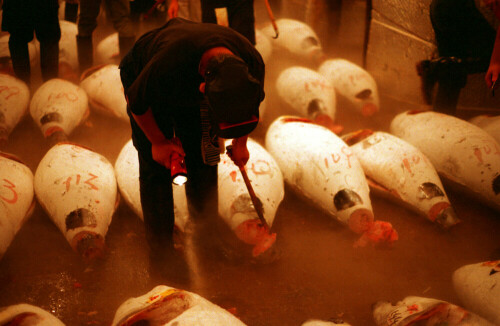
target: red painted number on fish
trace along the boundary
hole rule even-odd
[[[306,82],[304,85],[305,91],[309,92],[310,90],[311,92],[311,87],[314,88],[319,88],[323,91],[331,89],[333,89],[333,86],[327,84],[323,81],[319,80],[314,80],[310,82]]]
[[[480,163],[483,163],[483,152],[485,156],[486,155],[496,155],[500,156],[500,149],[498,145],[498,144],[486,142],[485,140],[486,144],[481,147],[477,148],[479,147],[474,148],[474,154]]]
[[[341,154],[337,153],[332,153],[331,156],[333,163],[338,163],[341,159],[344,155],[347,160],[348,164],[348,168],[349,168],[353,167],[351,166],[350,157],[354,155],[352,153],[350,150],[347,146],[343,146],[341,149]],[[328,158],[325,158],[325,165],[328,169]]]
[[[258,175],[267,174],[271,174],[271,169],[268,162],[263,160],[257,160],[256,162],[251,164],[251,170],[252,170],[254,174]]]
[[[68,101],[73,102],[77,101],[78,99],[78,95],[72,92],[66,93],[68,92],[62,92],[60,93],[52,93],[48,96],[48,100],[66,98]]]
[[[0,195],[0,198],[6,202],[10,204],[12,204],[16,203],[18,199],[18,195],[16,191],[14,190],[15,186],[12,182],[6,179],[3,179],[4,183],[3,187],[9,189],[11,193],[12,197],[13,198],[8,198]]]
[[[5,99],[9,99],[11,96],[19,94],[20,91],[18,87],[16,86],[10,87],[5,85],[1,85],[0,88],[0,93]]]
[[[89,185],[91,189],[98,190],[100,189],[95,185],[91,181],[99,177],[91,173],[89,173],[87,174],[91,177],[87,179],[82,183]],[[70,189],[72,178],[71,176],[70,176],[62,183],[66,185],[66,191],[67,193]],[[76,176],[75,184],[78,185],[80,184],[81,176],[82,175],[78,174]]]

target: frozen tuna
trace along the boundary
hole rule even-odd
[[[397,238],[397,234],[389,223],[379,221],[375,222],[369,195],[369,187],[361,165],[347,144],[326,128],[316,125],[310,120],[286,115],[275,120],[270,126],[267,132],[265,141],[267,149],[277,162],[283,174],[285,182],[294,190],[343,224],[348,225],[351,230],[363,235],[355,245],[364,245],[369,242],[394,242]]]
[[[330,59],[323,62],[317,70],[332,83],[338,95],[346,99],[352,106],[352,107],[365,116],[370,116],[379,111],[379,96],[376,82],[370,74],[365,70],[352,62],[342,59]]]
[[[432,111],[409,111],[398,114],[392,121],[390,127],[391,133],[411,143],[422,151],[430,160],[440,175],[454,183],[465,188],[496,209],[500,210],[500,145],[492,136],[482,129],[468,122],[455,117]]]
[[[488,133],[499,143],[500,143],[500,116],[484,115],[480,115],[475,117],[474,117],[469,120],[472,124],[476,125],[487,132]]]
[[[105,237],[119,198],[113,166],[101,155],[76,144],[60,143],[52,147],[42,159],[35,173],[34,182],[35,193],[38,201],[56,225],[65,236],[72,248],[84,258],[89,260],[102,255],[104,251]]]
[[[310,26],[299,20],[281,18],[281,19],[276,20],[279,32],[279,38],[274,38],[276,33],[272,25],[270,24],[262,29],[261,30],[271,41],[273,48],[273,53],[282,51],[290,54],[293,56],[306,61],[316,63],[321,61],[324,57],[324,55],[320,40],[314,30]]]
[[[374,132],[370,130],[362,130],[342,137],[349,145],[361,164],[372,190],[378,190],[385,194],[389,194],[405,203],[414,210],[425,216],[430,220],[439,224],[445,228],[452,226],[459,222],[447,196],[437,172],[429,160],[418,148],[399,138],[384,132]]]
[[[500,325],[500,260],[497,260],[467,265],[459,268],[453,274],[453,282],[454,288],[460,300],[467,309],[483,317],[496,325]]]
[[[139,169],[138,153],[131,140],[129,140],[124,146],[120,152],[115,163],[115,169],[116,177],[119,189],[122,196],[125,201],[134,212],[137,215],[143,220],[143,213],[140,198]],[[185,227],[189,217],[184,186],[173,186],[174,204],[175,224],[176,232],[180,231],[181,235],[185,231]]]
[[[27,112],[30,100],[30,92],[28,86],[22,81],[10,75],[6,74],[0,73],[0,145],[7,142],[8,137],[17,124],[20,122]]]
[[[304,67],[295,66],[286,69],[281,72],[276,82],[276,88],[280,97],[288,104],[299,114],[312,120],[319,124],[324,126],[336,133],[342,132],[342,127],[334,124],[336,108],[336,100],[335,89],[328,79],[315,71]]]
[[[9,154],[0,152],[0,258],[3,256],[13,239],[24,223],[32,214],[35,202],[34,200],[33,177],[31,170],[16,157]]]
[[[118,65],[120,63],[119,40],[118,33],[113,33],[101,40],[97,45],[95,51],[95,60],[96,64],[114,64]]]
[[[262,57],[264,62],[266,63],[269,59],[271,57],[272,51],[272,44],[270,38],[260,30],[256,28],[255,33],[256,43],[255,48],[258,50]]]
[[[78,32],[77,24],[64,20],[60,20],[61,36],[59,43],[59,76],[64,79],[76,82],[78,81],[79,61],[78,63],[77,51],[76,36]]]
[[[243,178],[239,169],[228,156],[224,154],[218,167],[219,214],[234,232],[241,241],[254,246],[251,254],[256,257],[271,247],[277,238],[275,233],[270,234],[269,229],[261,224]],[[247,146],[250,156],[245,168],[253,189],[256,195],[262,204],[263,214],[269,228],[272,226],[276,212],[284,196],[284,183],[282,174],[278,165],[271,155],[260,145],[252,139],[248,139]],[[226,140],[226,147],[232,141]]]
[[[170,287],[163,285],[159,285],[149,292],[142,296],[128,299],[117,309],[111,326],[142,325],[155,325],[172,326],[176,325],[191,326],[199,325],[210,326],[228,325],[241,326],[246,325],[229,312],[194,293],[183,290]]]
[[[89,111],[87,95],[83,89],[69,81],[61,79],[51,79],[40,86],[33,96],[30,105],[30,112],[33,119],[41,130],[45,138],[48,138],[50,142],[56,142],[62,140],[66,140],[73,130],[83,122],[87,118]]]
[[[111,64],[110,65],[100,66],[92,68],[86,71],[82,77],[83,79],[80,84],[87,94],[91,107],[97,111],[117,118],[128,123],[130,121],[127,112],[127,105],[120,76],[120,71],[117,65]]]
[[[495,325],[482,318],[460,307],[442,300],[413,296],[408,296],[401,301],[394,305],[388,302],[377,302],[373,307],[373,314],[375,322],[379,326],[433,325],[466,326],[493,326]]]
[[[24,326],[64,326],[65,324],[56,317],[50,313],[38,307],[28,304],[23,303],[5,307],[0,308],[0,325],[5,326],[15,325]]]

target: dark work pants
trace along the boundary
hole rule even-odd
[[[454,114],[461,89],[466,85],[467,74],[485,72],[488,68],[495,40],[496,32],[489,24],[477,9],[474,0],[433,0],[430,7],[430,15],[433,28],[434,28],[438,51],[440,57],[453,57],[464,59],[469,62],[458,69],[438,76],[438,91],[434,103],[434,110],[449,114]]]
[[[140,192],[147,240],[152,250],[172,249],[173,240],[174,214],[172,187],[178,187],[172,184],[170,170],[151,160],[151,152],[142,153],[139,148],[140,180]],[[216,218],[218,214],[217,167],[204,165],[201,153],[201,125],[198,108],[189,116],[185,114],[176,124],[175,134],[180,139],[186,155],[185,159],[188,173],[188,180],[186,184],[186,193],[190,215],[195,220]]]
[[[4,30],[10,32],[9,43],[9,48],[14,72],[18,78],[30,85],[31,75],[31,70],[28,43],[32,41],[35,34],[40,44],[40,64],[42,72],[42,77],[44,81],[57,77],[59,73],[59,41],[61,37],[61,31],[57,14],[58,7],[54,5],[51,6],[47,4],[40,8],[39,12],[34,12],[38,8],[22,8],[21,13],[18,12],[17,3],[13,7],[10,2],[5,4],[3,16],[5,20],[2,26]]]
[[[215,8],[227,7],[229,26],[244,36],[254,45],[256,44],[255,35],[254,0],[201,0],[202,22],[207,23],[217,23],[215,12]]]

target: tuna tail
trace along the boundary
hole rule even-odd
[[[429,219],[436,222],[445,229],[447,229],[461,222],[457,217],[455,212],[448,202],[441,202],[436,204],[429,210]]]
[[[82,231],[75,235],[72,240],[71,243],[72,248],[86,261],[91,261],[97,258],[101,258],[104,256],[105,248],[104,238],[100,235],[96,233],[88,231]]]

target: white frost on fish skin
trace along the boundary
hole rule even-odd
[[[460,300],[466,308],[489,320],[496,325],[500,325],[500,260],[465,265],[459,268],[453,273],[453,286]]]
[[[25,222],[31,215],[34,205],[33,175],[30,169],[25,165],[10,155],[0,152],[0,259],[6,251],[17,233]]]
[[[311,119],[315,118],[315,113],[321,113],[326,114],[334,120],[336,111],[336,100],[335,89],[329,80],[320,74],[313,70],[305,67],[294,66],[286,69],[281,72],[276,81],[276,88],[280,97],[302,116]],[[313,115],[308,111],[310,103],[317,100],[322,106],[325,112],[313,112]]]
[[[82,231],[88,231],[99,234],[104,239],[116,207],[117,197],[117,188],[114,170],[112,165],[104,156],[78,145],[65,143],[59,143],[51,148],[45,155],[40,162],[35,173],[34,180],[35,193],[39,202],[51,219],[65,236],[70,244],[74,236]],[[83,225],[68,229],[66,224],[68,215],[79,209],[85,209],[91,212],[96,220],[94,225]]]
[[[25,316],[22,320],[21,325],[46,326],[64,326],[65,324],[56,317],[50,313],[38,307],[24,303],[14,305],[0,308],[0,325],[10,325],[13,319],[24,315]]]
[[[143,320],[147,320],[153,325],[174,326],[174,325],[193,326],[217,326],[221,325],[236,326],[244,326],[245,324],[226,310],[214,304],[202,297],[192,292],[174,288],[164,285],[159,285],[147,293],[142,296],[126,300],[117,310],[113,319],[112,326],[122,326],[129,325],[128,321],[132,320],[136,321]],[[149,313],[143,313],[149,309]],[[142,313],[141,317],[135,317]]]
[[[80,86],[84,89],[88,96],[91,107],[102,113],[115,117],[127,123],[130,121],[127,112],[127,104],[124,93],[120,75],[120,71],[117,65],[111,64],[102,67],[81,81]]]
[[[347,99],[352,106],[359,112],[366,116],[374,115],[379,109],[380,104],[379,99],[378,88],[375,79],[365,70],[359,66],[345,59],[328,59],[322,63],[318,69],[318,72],[331,82],[335,89],[337,94]]]
[[[408,296],[394,305],[388,302],[381,301],[376,303],[373,307],[373,316],[377,326],[400,326],[415,325],[415,321],[419,320],[422,325],[442,325],[465,326],[495,326],[479,316],[467,311],[459,306],[437,299],[414,296]]]
[[[22,119],[26,115],[30,101],[30,91],[26,83],[17,78],[7,74],[0,73],[0,139],[5,138],[6,140],[12,131]]]
[[[89,111],[87,94],[82,88],[66,80],[56,78],[43,83],[33,95],[30,105],[30,112],[34,121],[41,130],[45,137],[51,128],[60,128],[68,137],[72,131],[84,121]],[[58,115],[58,119],[41,122],[48,114],[51,115]]]
[[[366,209],[373,216],[369,192],[369,187],[361,165],[346,143],[328,129],[315,124],[308,120],[297,117],[283,116],[274,121],[268,129],[265,140],[266,148],[277,162],[283,174],[285,182],[301,195],[307,198],[316,205],[344,224],[348,224],[351,213],[360,208]],[[351,190],[360,196],[362,202],[348,208],[338,211],[334,204],[334,196],[343,189]]]
[[[401,200],[409,205],[421,214],[432,220],[431,209],[437,204],[449,207],[451,205],[437,172],[432,164],[426,156],[418,148],[407,142],[397,137],[385,132],[374,132],[372,134],[350,147],[360,162],[367,177],[382,186]],[[435,196],[428,196],[422,191],[422,185],[429,184],[437,187]]]
[[[484,200],[493,207],[500,210],[500,144],[484,130],[468,122],[455,117],[432,111],[415,112],[407,111],[397,115],[392,121],[390,127],[390,132],[419,148],[430,160],[440,175],[467,188]]]

